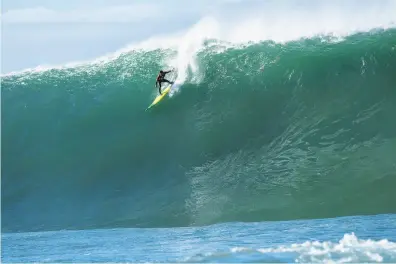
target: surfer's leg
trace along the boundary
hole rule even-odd
[[[161,88],[161,82],[159,82],[159,94],[162,95]]]
[[[173,84],[175,82],[172,82],[166,79],[163,79],[163,82],[166,82],[170,84]]]

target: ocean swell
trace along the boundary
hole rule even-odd
[[[323,38],[302,39],[281,44],[267,41],[241,46],[214,40],[205,41],[201,47],[192,51],[193,64],[180,59],[180,50],[166,49],[128,51],[109,61],[41,71],[28,71],[2,77],[2,231],[16,231],[131,226],[161,227],[199,225],[233,221],[253,221],[332,217],[361,214],[396,213],[396,199],[393,194],[396,181],[396,123],[393,115],[396,111],[396,30],[388,29],[352,35],[341,41]],[[144,111],[155,97],[154,78],[159,68],[177,66],[183,77],[174,93],[150,111]]]

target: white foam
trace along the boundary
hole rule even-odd
[[[177,49],[177,56],[173,58],[165,63],[172,65],[178,69],[178,78],[176,84],[180,85],[184,83],[187,78],[187,73],[189,69],[194,76],[198,73],[198,66],[196,62],[196,56],[198,52],[202,49],[205,40],[211,38],[215,38],[218,34],[218,25],[213,18],[205,18],[195,25],[188,31],[184,34],[183,39],[178,42]]]
[[[326,241],[322,242],[316,241],[309,241],[299,244],[293,244],[289,246],[282,246],[274,248],[265,248],[256,250],[240,247],[234,248],[230,251],[234,253],[256,251],[264,254],[277,253],[295,253],[297,262],[369,262],[396,261],[396,243],[389,241],[385,239],[376,241],[368,239],[369,240],[358,239],[354,233],[349,234],[345,234],[343,238],[337,242],[332,242]]]
[[[367,3],[358,9],[354,9],[351,3],[347,4],[335,1],[334,5],[325,2],[315,7],[304,9],[296,9],[291,5],[273,5],[269,10],[259,5],[256,10],[249,10],[244,13],[220,12],[205,16],[189,29],[169,36],[168,34],[151,38],[128,48],[138,48],[150,50],[157,48],[168,48],[177,47],[184,50],[198,47],[206,39],[217,39],[235,44],[240,44],[248,42],[256,42],[270,40],[280,43],[296,40],[302,38],[311,38],[315,36],[328,35],[336,37],[342,37],[359,32],[364,32],[376,28],[386,29],[396,26],[396,1],[383,1],[379,0]],[[354,1],[349,1],[358,5],[361,3]]]
[[[304,38],[311,38],[317,36],[331,36],[333,40],[339,41],[344,37],[354,33],[368,31],[375,28],[379,28],[386,29],[395,26],[396,18],[396,1],[379,2],[381,3],[371,3],[365,7],[361,7],[360,12],[353,12],[352,6],[346,7],[345,2],[339,2],[334,5],[328,4],[323,4],[316,7],[309,11],[302,9],[296,10],[287,6],[281,5],[273,7],[269,10],[261,9],[256,10],[251,14],[245,14],[229,15],[220,13],[217,17],[213,16],[205,17],[180,37],[179,41],[170,41],[166,39],[161,39],[161,43],[177,43],[178,51],[178,56],[176,61],[171,61],[178,67],[181,80],[184,81],[186,77],[186,70],[189,66],[194,74],[196,74],[197,68],[195,57],[197,53],[202,47],[205,40],[210,39],[218,39],[230,44],[237,45],[249,43],[254,43],[267,40],[271,40],[279,43],[283,43]]]

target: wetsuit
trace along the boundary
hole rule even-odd
[[[172,71],[160,71],[159,75],[157,76],[156,83],[156,87],[157,87],[159,83],[159,93],[162,94],[161,89],[161,84],[164,82],[171,84],[172,84],[174,83],[170,81],[166,79],[165,80],[165,75],[170,72]]]

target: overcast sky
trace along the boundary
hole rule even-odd
[[[2,73],[43,65],[57,65],[69,62],[93,59],[118,50],[132,43],[141,41],[157,34],[165,34],[187,29],[205,17],[211,16],[224,18],[223,29],[229,30],[228,35],[249,39],[255,36],[259,39],[264,31],[269,38],[278,37],[282,34],[297,35],[303,30],[315,32],[319,30],[330,31],[345,28],[345,26],[356,27],[361,24],[374,23],[382,24],[390,20],[396,21],[396,0],[335,0],[331,1],[317,0],[281,0],[176,0],[161,1],[147,0],[70,0],[66,1],[44,0],[3,0],[1,12],[2,26]],[[236,27],[230,28],[242,17],[253,19],[248,23],[241,23]],[[209,31],[214,28],[210,25],[203,31]],[[297,17],[295,12],[300,12]]]

